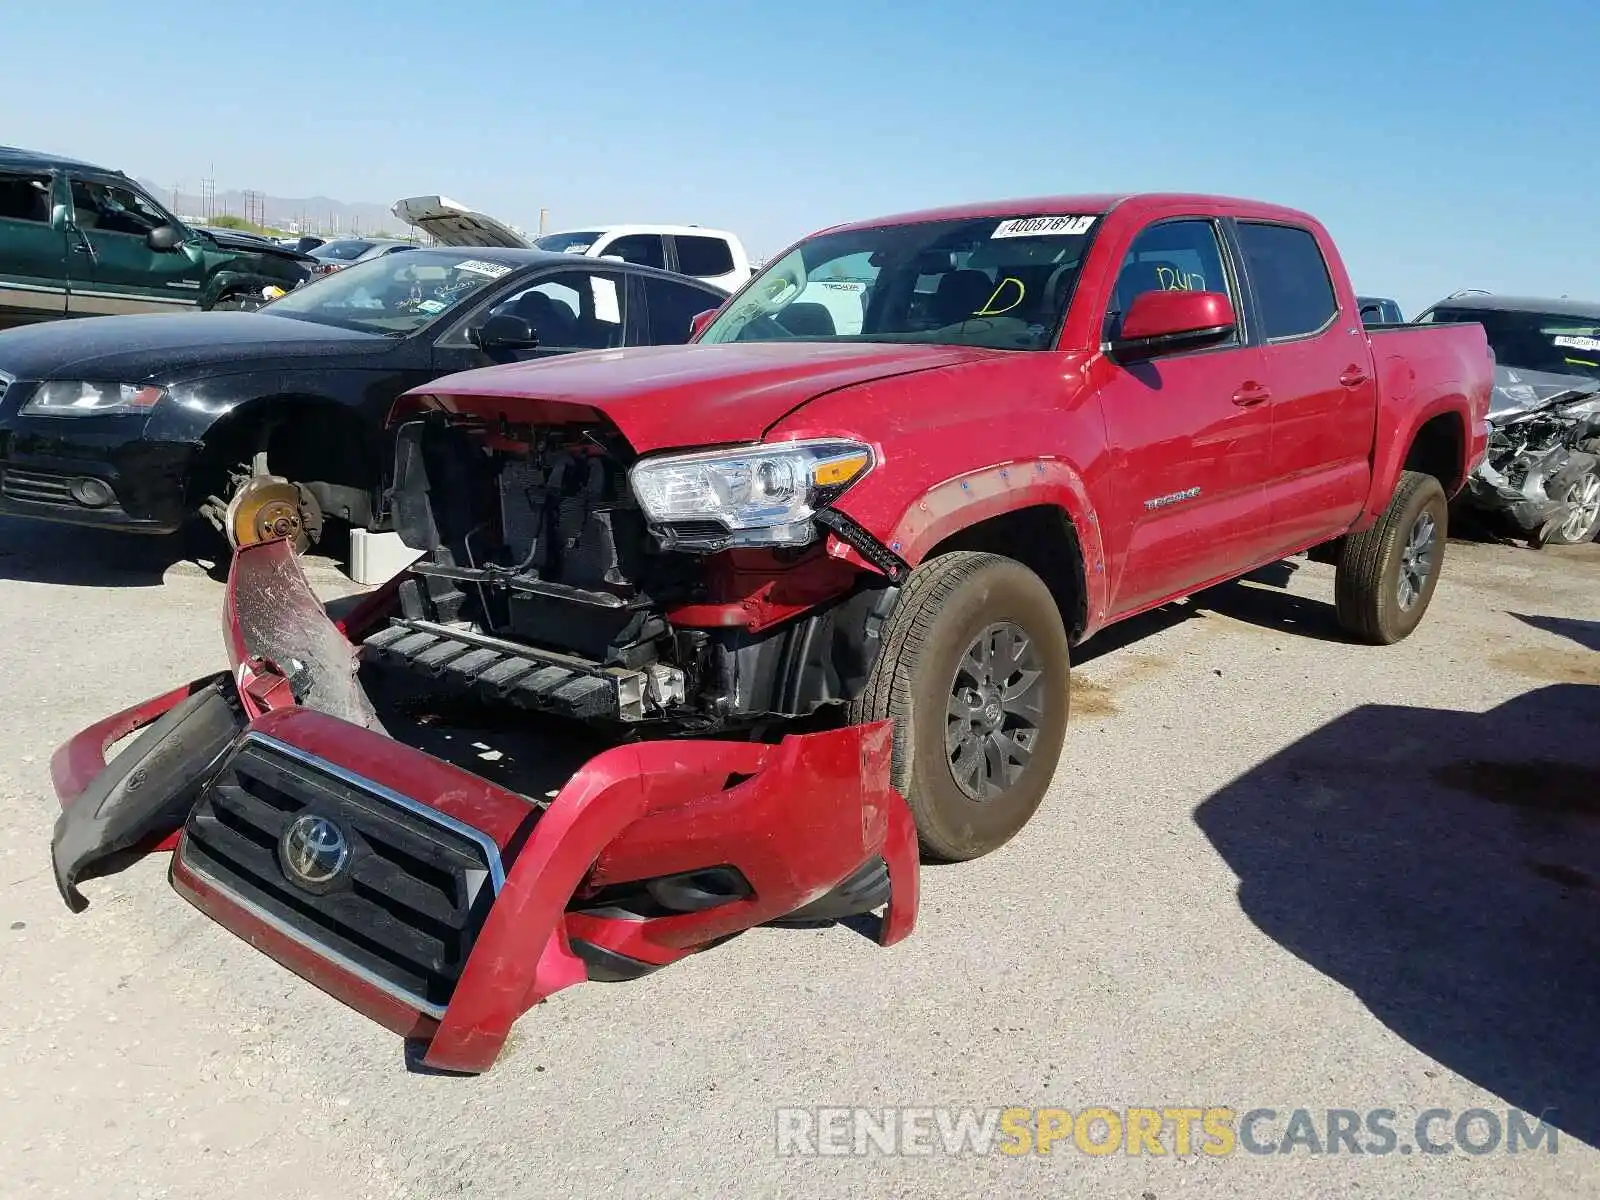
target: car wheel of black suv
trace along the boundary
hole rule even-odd
[[[1443,563],[1448,531],[1448,502],[1442,486],[1434,476],[1405,470],[1387,508],[1371,528],[1362,533],[1347,535],[1336,570],[1335,589],[1337,619],[1343,630],[1372,644],[1389,645],[1403,640],[1417,627],[1430,604]]]
[[[1069,642],[1057,604],[1042,579],[1015,560],[988,553],[960,550],[926,561],[910,574],[884,632],[883,648],[862,693],[851,705],[851,719],[859,724],[890,718],[894,726],[893,782],[911,808],[924,857],[935,862],[977,858],[1000,847],[1026,824],[1042,802],[1060,757],[1068,717]]]

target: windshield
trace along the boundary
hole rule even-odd
[[[322,244],[313,253],[316,258],[345,261],[354,260],[372,247],[373,243],[359,240],[343,240]]]
[[[537,249],[553,252],[566,252],[583,254],[602,236],[600,232],[564,232],[549,235],[536,239],[534,244]]]
[[[402,254],[387,255],[361,263],[301,286],[261,308],[263,312],[356,330],[400,336],[423,327],[513,269],[510,265],[474,258],[466,251],[417,250]]]
[[[1498,365],[1525,370],[1600,379],[1600,317],[1588,318],[1533,312],[1491,310],[1439,306],[1421,318],[1421,323],[1450,323],[1473,322],[1482,324]]]
[[[816,235],[764,268],[704,331],[701,343],[789,340],[935,343],[1037,351],[1051,346],[1069,301],[1097,218],[1093,215],[1046,214],[1014,219],[986,218],[924,222]]]

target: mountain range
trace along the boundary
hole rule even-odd
[[[408,230],[391,212],[388,204],[369,202],[346,202],[323,196],[303,198],[280,197],[235,189],[215,192],[207,199],[200,191],[141,178],[137,181],[177,215],[202,223],[224,214],[245,218],[270,227],[288,230],[297,226],[299,231],[316,234],[389,234],[402,237]]]

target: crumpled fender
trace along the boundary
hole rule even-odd
[[[287,540],[277,539],[238,548],[232,561],[224,606],[224,619],[229,657],[247,713],[253,718],[288,703],[303,704],[363,728],[382,730],[378,717],[358,679],[358,649],[345,634],[347,624],[371,619],[359,607],[343,624],[334,622],[307,582],[300,559]]]
[[[76,885],[118,861],[124,863],[157,849],[170,849],[199,789],[244,725],[244,719],[228,676],[219,675],[170,692],[99,722],[59,748],[52,759],[53,782],[64,807],[55,824],[52,839],[52,864],[58,888],[70,911],[82,912],[89,904]],[[106,746],[139,729],[139,736],[108,765],[103,758]]]
[[[514,862],[423,1062],[434,1068],[482,1072],[492,1065],[517,1017],[553,993],[587,978],[585,963],[570,949],[573,934],[635,958],[663,965],[725,937],[785,915],[826,894],[876,854],[884,856],[892,894],[879,934],[880,945],[893,945],[912,932],[919,895],[916,833],[909,809],[888,782],[892,727],[882,723],[785,738],[777,747],[718,741],[658,741],[614,748],[588,761],[559,793]],[[700,912],[630,921],[585,916],[565,911],[580,885],[594,886],[699,868],[715,863],[733,865],[751,882],[752,894]]]

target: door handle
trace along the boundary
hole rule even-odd
[[[1270,391],[1264,386],[1251,382],[1243,385],[1231,396],[1232,403],[1241,407],[1252,407],[1268,401],[1271,395]]]
[[[72,248],[75,253],[86,254],[93,254],[92,246],[88,243],[83,241],[74,242]]]
[[[1345,370],[1339,377],[1339,382],[1343,387],[1353,388],[1367,381],[1368,375],[1361,367],[1352,365]]]

